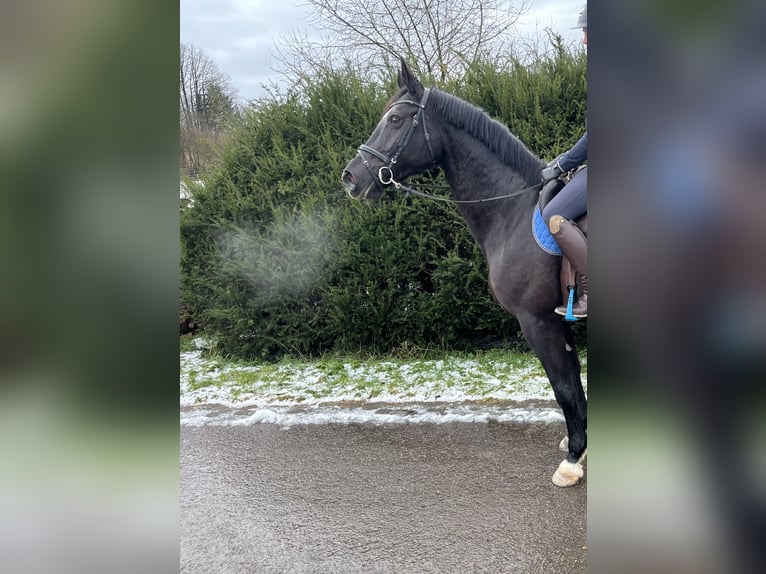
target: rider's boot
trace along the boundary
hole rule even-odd
[[[571,315],[576,318],[587,318],[587,241],[581,230],[568,220],[560,215],[553,215],[549,221],[549,228],[556,241],[561,248],[564,255],[570,262],[575,271],[581,275],[582,290],[578,298],[573,304]],[[555,312],[560,315],[567,316],[567,305],[556,307]]]

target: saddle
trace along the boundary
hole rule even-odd
[[[576,284],[578,292],[582,289],[581,275],[575,272],[571,263],[563,254],[560,275],[560,282],[563,301],[567,301],[569,293],[569,287]],[[552,180],[545,185],[540,192],[538,202],[539,213],[542,213],[543,209],[558,193],[575,174],[586,167],[582,166],[566,179],[558,178]],[[572,222],[582,231],[582,232],[587,239],[587,212]]]

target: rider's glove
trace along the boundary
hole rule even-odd
[[[561,168],[558,163],[558,157],[549,163],[546,168],[542,169],[541,173],[543,184],[562,175],[564,172]]]

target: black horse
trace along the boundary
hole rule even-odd
[[[341,178],[351,198],[380,199],[385,186],[441,165],[466,224],[488,262],[490,288],[502,307],[517,318],[527,341],[543,365],[566,421],[568,441],[562,441],[562,447],[568,450],[568,456],[559,466],[552,479],[557,486],[572,486],[583,477],[582,459],[586,449],[586,400],[580,376],[580,366],[570,328],[553,310],[561,302],[560,275],[561,259],[542,250],[536,243],[532,231],[532,215],[537,200],[541,169],[546,165],[504,126],[473,105],[434,88],[425,89],[402,61],[398,79],[399,90],[389,101],[377,126],[369,139],[345,168]]]

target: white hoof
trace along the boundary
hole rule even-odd
[[[562,487],[567,487],[575,485],[581,480],[584,475],[584,469],[580,463],[571,463],[566,460],[563,460],[554,474],[551,481],[557,486]]]

